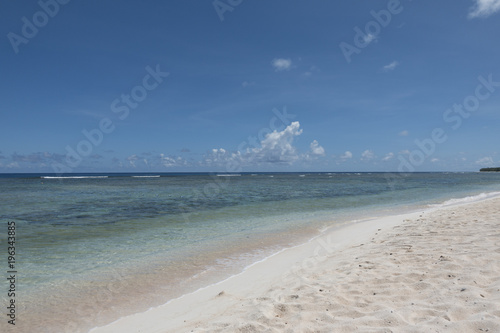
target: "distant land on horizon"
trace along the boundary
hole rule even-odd
[[[500,167],[495,167],[497,168],[482,168],[481,167],[480,172],[500,172]]]

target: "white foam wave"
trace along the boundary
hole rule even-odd
[[[159,175],[142,175],[138,176],[131,176],[134,178],[157,178],[161,176]]]
[[[41,176],[41,178],[46,179],[79,179],[104,178],[108,178],[108,176]]]
[[[500,195],[500,192],[491,192],[487,193],[481,193],[477,195],[464,197],[462,198],[453,198],[445,201],[439,204],[432,204],[428,206],[432,207],[443,207],[455,205],[463,203],[472,202],[473,202],[493,197],[498,196]]]
[[[241,174],[218,174],[215,176],[222,177],[226,177],[237,176],[241,176]]]

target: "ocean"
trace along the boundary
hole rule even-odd
[[[500,173],[422,173],[400,174],[372,173],[249,173],[235,174],[181,173],[152,173],[68,174],[61,176],[46,174],[0,174],[0,241],[3,249],[1,296],[3,310],[9,301],[7,238],[9,222],[15,222],[16,326],[12,332],[84,332],[125,315],[148,309],[242,271],[249,265],[283,249],[306,241],[329,227],[354,221],[482,198],[500,191]],[[3,319],[0,328],[13,329]]]

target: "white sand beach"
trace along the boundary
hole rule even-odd
[[[500,197],[480,201],[436,208],[410,214],[380,218],[333,228],[305,244],[285,250],[250,267],[242,273],[148,311],[123,318],[109,325],[93,329],[91,333],[126,332],[158,333],[169,332],[500,332]]]

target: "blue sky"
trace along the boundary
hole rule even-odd
[[[265,1],[235,0],[199,1],[94,1],[42,0],[38,1],[5,1],[0,4],[1,55],[0,172],[115,172],[242,171],[474,171],[487,166],[500,166],[499,130],[500,126],[500,0],[386,1]]]

